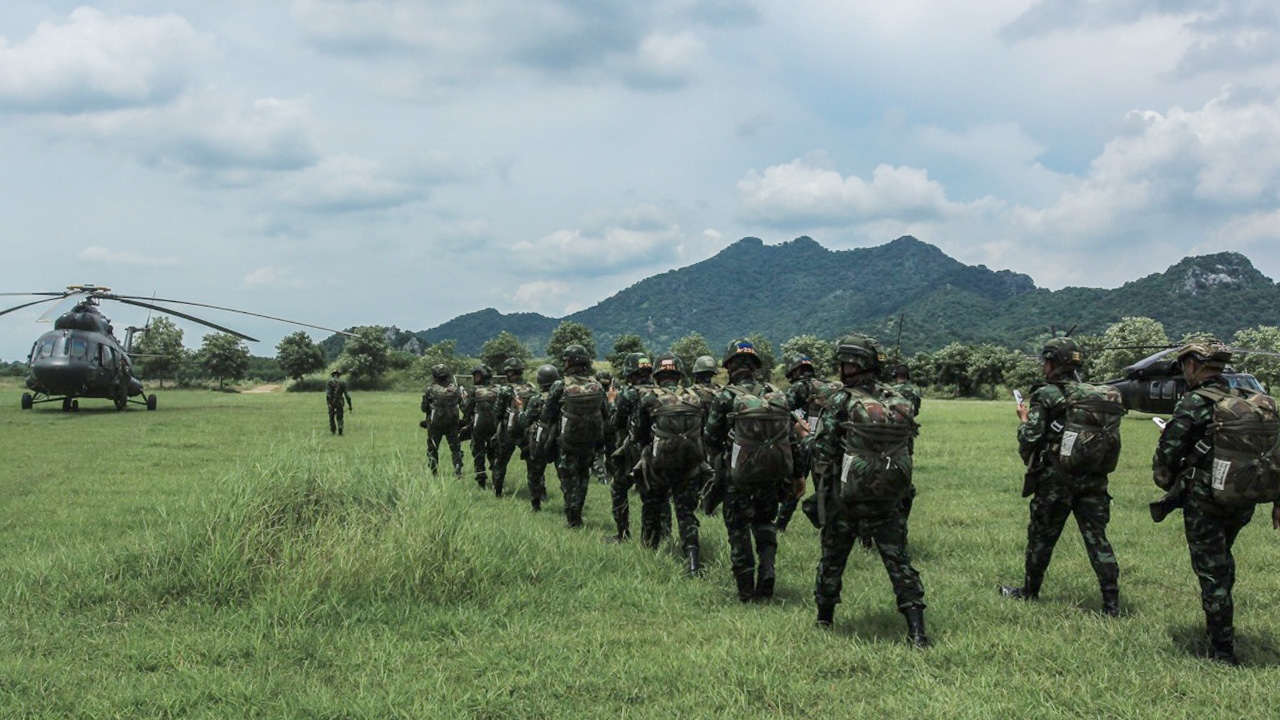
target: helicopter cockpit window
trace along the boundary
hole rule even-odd
[[[69,349],[68,354],[73,359],[88,359],[88,342],[82,338],[74,337],[69,339],[68,346]]]
[[[39,343],[38,348],[35,353],[34,359],[39,359],[53,356],[55,351],[56,338],[48,338]]]
[[[1225,376],[1231,388],[1241,388],[1251,390],[1258,392],[1265,392],[1259,383],[1253,375],[1243,374],[1234,374]]]
[[[115,360],[113,351],[108,345],[103,344],[99,346],[100,352],[99,363],[105,368],[114,369],[115,365]]]

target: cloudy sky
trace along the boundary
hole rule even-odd
[[[1240,250],[1271,278],[1280,278],[1280,6],[1272,0],[919,0],[879,3],[840,0],[201,0],[74,2],[14,0],[0,5],[0,240],[4,253],[3,291],[54,290],[73,283],[98,283],[129,294],[185,298],[328,325],[391,324],[418,331],[480,307],[561,315],[593,304],[643,277],[708,257],[744,235],[777,244],[807,234],[830,248],[870,247],[910,233],[964,262],[1028,273],[1043,287],[1115,285],[1166,268],[1188,254]],[[0,318],[0,359],[22,359],[40,330],[35,311]],[[287,328],[218,315],[211,317],[263,337],[254,354],[270,355]],[[146,319],[117,305],[117,326]],[[198,345],[203,329],[188,325],[187,344]]]

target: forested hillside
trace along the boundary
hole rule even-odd
[[[600,347],[608,347],[620,334],[637,333],[649,348],[662,348],[692,332],[700,332],[713,347],[755,331],[778,343],[802,333],[828,338],[853,330],[872,333],[887,342],[896,340],[901,316],[903,353],[936,350],[952,342],[1025,347],[1054,325],[1062,329],[1076,323],[1079,332],[1097,334],[1126,315],[1159,319],[1173,338],[1190,331],[1209,331],[1227,338],[1242,328],[1280,324],[1280,287],[1253,267],[1243,254],[1224,253],[1183,259],[1164,272],[1135,280],[1115,289],[1070,288],[1054,291],[1038,288],[1028,275],[960,263],[934,246],[907,236],[877,247],[832,251],[805,236],[773,247],[755,238],[744,238],[708,260],[645,279],[591,307],[565,317],[593,329]],[[414,334],[426,344],[456,339],[458,352],[473,354],[501,331],[511,332],[538,354],[560,320],[532,313],[503,314],[486,308]]]

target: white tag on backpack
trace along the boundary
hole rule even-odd
[[[1211,484],[1213,489],[1222,490],[1225,488],[1225,481],[1230,469],[1231,462],[1226,460],[1214,459]]]
[[[740,444],[734,443],[731,454],[730,467],[734,469],[738,468],[738,462],[742,447]]]
[[[851,467],[855,456],[848,454],[844,454],[840,478],[842,484],[846,485],[850,482],[849,478]]]
[[[1078,433],[1074,431],[1065,431],[1062,437],[1060,449],[1060,457],[1070,457],[1075,443],[1078,437]]]

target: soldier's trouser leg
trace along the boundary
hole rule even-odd
[[[1101,590],[1104,595],[1118,592],[1119,567],[1111,545],[1106,535],[1106,528],[1109,522],[1111,497],[1106,492],[1094,494],[1076,496],[1073,500],[1072,511],[1084,542],[1088,557],[1098,579]]]
[[[663,512],[669,507],[670,499],[670,490],[665,480],[655,477],[646,482],[641,482],[637,485],[641,501],[641,544],[646,547],[655,548],[659,545],[665,529],[662,522]]]
[[[486,461],[489,457],[491,453],[491,444],[490,439],[473,437],[471,440],[471,450],[473,459],[474,473],[475,480],[480,487],[485,487],[487,482],[488,476],[486,470]]]
[[[534,457],[532,452],[526,462],[526,473],[532,504],[535,509],[540,509],[542,499],[546,496],[545,477],[545,471],[547,464],[543,459]]]
[[[840,602],[843,582],[843,573],[859,529],[859,521],[845,513],[829,512],[820,533],[821,556],[818,563],[814,594],[816,603],[820,609],[825,608],[831,609]],[[828,610],[827,625],[831,621]]]
[[[455,428],[447,433],[446,437],[450,451],[451,458],[455,474],[461,477],[463,474],[464,454],[459,437],[459,431]]]
[[[671,497],[679,530],[682,549],[686,551],[699,548],[699,521],[695,512],[698,506],[700,488],[698,475],[672,484],[671,489]]]
[[[778,530],[785,530],[799,504],[799,499],[795,493],[789,489],[783,493],[779,505],[778,515],[776,521],[776,526]]]
[[[1033,596],[1038,594],[1055,546],[1061,534],[1072,507],[1070,500],[1065,498],[1057,491],[1050,487],[1037,492],[1030,502],[1030,521],[1028,529],[1028,543],[1025,552],[1025,570],[1024,591]]]
[[[777,513],[777,491],[770,490],[753,493],[745,493],[730,485],[726,488],[724,502],[724,519],[731,551],[731,566],[735,577],[752,577],[753,586],[756,564],[753,549],[753,538],[756,551],[766,548],[777,548],[776,532],[773,521]]]
[[[340,417],[339,411],[334,406],[330,405],[328,408],[329,420],[329,425],[331,434],[337,431],[338,425],[335,420]]]
[[[561,451],[556,467],[559,476],[564,501],[566,517],[570,525],[576,527],[581,526],[581,517],[588,488],[593,453],[589,452],[575,455]]]
[[[633,478],[630,472],[635,463],[623,460],[615,469],[615,473],[610,484],[610,488],[612,504],[612,513],[617,530],[617,537],[621,539],[630,536],[629,511],[629,493],[634,484]]]
[[[906,548],[905,525],[900,515],[900,506],[897,506],[892,514],[868,520],[875,544],[891,582],[899,611],[925,607],[923,600],[924,590],[919,574],[911,564],[910,556]]]
[[[496,451],[492,466],[492,475],[493,487],[496,495],[501,496],[505,485],[505,478],[508,465],[516,447],[514,443],[502,436],[495,444]]]
[[[1184,510],[1184,524],[1192,568],[1198,578],[1201,589],[1201,601],[1211,639],[1216,646],[1223,643],[1230,646],[1234,639],[1233,622],[1234,614],[1232,592],[1235,579],[1235,564],[1232,548],[1239,533],[1252,517],[1254,509],[1252,505],[1241,509],[1228,509],[1218,506],[1209,498],[1202,497],[1193,492],[1189,495]]]
[[[436,472],[438,465],[440,444],[444,435],[442,434],[429,431],[427,447],[428,451],[428,462],[429,468],[432,473]]]

